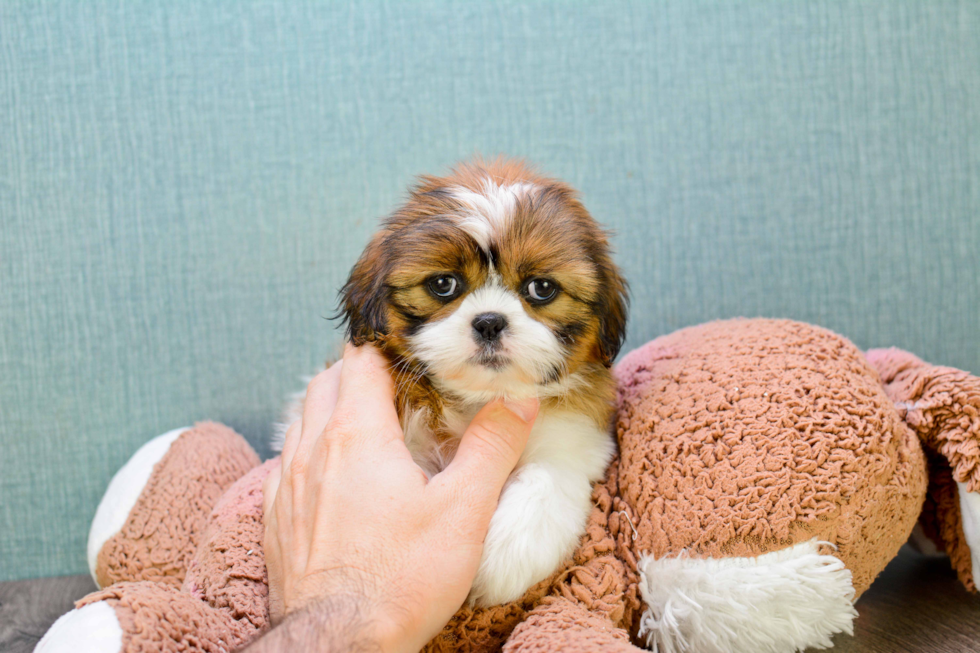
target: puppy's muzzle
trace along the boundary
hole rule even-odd
[[[472,324],[478,342],[487,345],[494,344],[498,342],[502,333],[506,328],[508,323],[506,319],[502,314],[496,313],[483,313],[478,315],[473,319]]]

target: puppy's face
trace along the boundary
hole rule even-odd
[[[626,285],[610,259],[607,237],[565,184],[536,175],[520,163],[501,161],[464,165],[445,178],[425,177],[413,191],[408,202],[387,221],[355,266],[341,293],[349,337],[355,344],[380,340],[388,351],[428,374],[437,385],[463,398],[484,401],[494,397],[558,394],[574,372],[589,362],[609,366],[623,343],[627,310]]]

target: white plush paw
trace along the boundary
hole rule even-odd
[[[485,542],[482,560],[469,597],[470,604],[480,608],[518,600],[530,587],[552,574],[566,557],[572,553],[583,532],[589,503],[582,507],[560,491],[551,472],[539,465],[531,464],[520,469],[517,476],[505,490],[491,522]]]
[[[971,555],[971,569],[975,585],[980,586],[980,493],[968,491],[967,483],[957,483],[958,492],[960,503],[962,526]]]
[[[97,584],[96,569],[98,555],[105,543],[120,531],[143,490],[155,466],[169,450],[172,443],[183,433],[190,429],[185,427],[173,430],[158,436],[143,445],[113,477],[99,505],[90,529],[87,548],[87,558],[91,575]]]
[[[934,541],[925,534],[920,522],[917,522],[914,527],[907,541],[908,545],[921,555],[933,558],[942,558],[947,557],[946,552],[937,547]]]
[[[858,615],[853,605],[854,593],[851,573],[838,558],[821,552],[821,543],[815,539],[753,557],[694,558],[684,554],[656,559],[648,555],[641,558],[638,564],[641,596],[646,607],[640,621],[639,636],[645,639],[648,647],[661,653],[782,653],[831,647],[833,634],[842,633],[853,634],[853,620]]]
[[[115,612],[111,606],[104,602],[96,602],[68,612],[56,621],[41,640],[35,649],[35,653],[119,653],[122,649],[122,630]]]

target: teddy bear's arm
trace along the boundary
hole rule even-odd
[[[605,615],[587,610],[582,603],[562,597],[548,599],[536,608],[514,632],[503,649],[507,653],[522,653],[562,651],[571,653],[601,651],[625,652],[630,651],[637,652],[641,650],[630,643],[627,632],[621,628],[614,627]]]
[[[632,553],[618,543],[619,527],[626,527],[616,510],[618,460],[613,460],[605,481],[595,487],[593,493],[593,510],[590,514],[585,537],[556,583],[550,596],[542,600],[515,630],[503,649],[509,653],[539,651],[639,651],[630,642],[629,628],[639,608],[638,590],[636,574],[624,559],[631,559]]]

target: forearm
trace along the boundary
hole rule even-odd
[[[351,595],[334,595],[294,613],[246,649],[243,653],[279,653],[293,651],[307,651],[321,653],[349,652],[354,653],[386,653],[387,649],[382,641],[381,629],[362,597]]]

